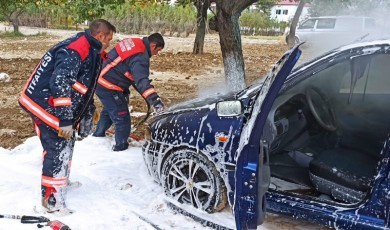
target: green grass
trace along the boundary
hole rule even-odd
[[[20,37],[24,37],[25,35],[23,33],[19,32],[3,32],[5,33],[0,33],[0,38],[7,38]]]
[[[20,32],[2,32],[4,33],[0,33],[0,38],[10,38],[27,37],[42,36],[46,36],[48,35],[47,32],[39,32],[35,34],[30,35],[26,35]]]
[[[54,29],[69,30],[76,30],[76,26],[74,25],[70,25],[66,27],[65,25],[53,25],[49,27]],[[78,31],[82,31],[88,28],[87,26],[83,25],[78,25],[77,28]]]

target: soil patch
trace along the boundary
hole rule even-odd
[[[215,36],[210,38],[205,47],[206,53],[202,55],[195,55],[191,54],[193,39],[177,38],[179,43],[175,43],[175,38],[167,38],[167,50],[151,60],[151,75],[152,83],[158,91],[164,102],[168,106],[196,97],[208,88],[226,90],[225,81],[223,75],[223,62],[219,47],[218,38]],[[0,38],[0,54],[4,57],[0,59],[0,71],[10,75],[10,82],[0,81],[0,146],[4,148],[12,148],[24,142],[26,138],[35,135],[30,117],[19,106],[17,101],[24,85],[42,55],[53,45],[61,39],[57,36],[45,35],[47,36],[35,36],[23,38]],[[243,39],[243,48],[245,63],[247,83],[249,84],[258,79],[262,78],[270,69],[272,65],[287,49],[286,45],[276,42],[271,43],[253,40]],[[146,113],[147,107],[144,101],[135,90],[131,88],[131,99],[130,106],[133,114]],[[145,125],[140,125],[133,134],[140,137],[144,136]],[[138,123],[144,117],[135,115],[132,119],[133,125]],[[102,109],[99,101],[96,97],[97,108]]]

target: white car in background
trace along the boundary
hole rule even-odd
[[[354,42],[374,33],[376,26],[376,22],[374,18],[368,17],[346,16],[323,16],[321,17],[312,17],[305,20],[297,26],[295,37],[295,43],[305,42],[310,45],[325,45],[330,47],[328,48],[333,48]],[[286,35],[286,43],[288,38]]]

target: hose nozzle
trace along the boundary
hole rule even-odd
[[[51,229],[56,230],[72,230],[69,228],[70,227],[61,222],[57,220],[52,220],[54,221],[50,221],[47,223],[47,227],[48,225]]]

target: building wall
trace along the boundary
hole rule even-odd
[[[284,22],[291,21],[298,7],[298,5],[276,5],[271,8],[271,18],[276,20],[279,22]],[[305,6],[300,17],[300,21],[308,16],[308,11],[309,7]]]

